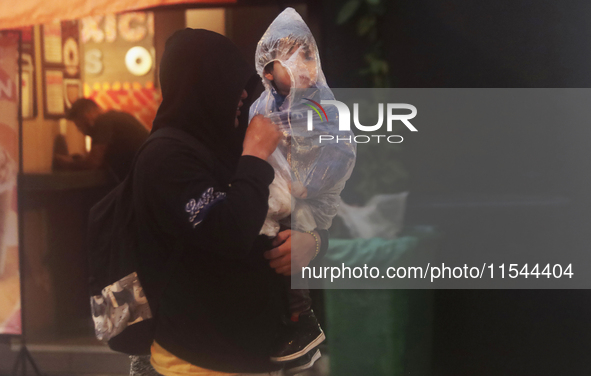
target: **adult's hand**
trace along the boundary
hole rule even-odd
[[[279,274],[290,276],[292,272],[297,273],[301,272],[302,268],[307,266],[316,254],[316,240],[312,234],[289,230],[284,230],[278,234],[272,243],[274,248],[264,253],[264,257],[269,260],[270,266]],[[292,252],[292,249],[296,249],[296,252]],[[319,235],[316,236],[320,239]]]
[[[266,160],[273,152],[276,148],[282,135],[277,125],[267,118],[262,115],[255,115],[252,119],[247,129],[243,145],[243,155],[251,155]]]

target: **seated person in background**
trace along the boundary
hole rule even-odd
[[[71,156],[55,155],[56,165],[68,169],[94,169],[109,168],[121,182],[129,172],[134,156],[149,134],[148,130],[132,115],[124,112],[112,110],[105,111],[101,108],[91,99],[81,98],[74,103],[65,118],[74,122],[77,128],[84,134],[92,137],[92,145],[90,153],[85,157],[76,159]]]

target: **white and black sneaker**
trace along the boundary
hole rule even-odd
[[[315,348],[299,358],[289,362],[286,362],[284,368],[284,374],[288,376],[297,375],[297,374],[309,369],[312,368],[316,361],[321,357],[321,353],[319,349]]]
[[[286,362],[294,360],[305,355],[325,340],[325,336],[312,310],[308,312],[300,314],[297,322],[289,322],[287,326],[286,331],[281,337],[275,352],[270,358],[272,362]]]

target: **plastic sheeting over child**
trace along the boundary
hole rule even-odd
[[[258,114],[266,116],[279,126],[284,135],[278,147],[268,160],[275,170],[275,178],[270,187],[269,212],[261,233],[272,237],[276,235],[282,224],[301,231],[329,228],[340,204],[340,194],[354,167],[357,147],[354,143],[341,141],[353,135],[351,131],[338,131],[338,112],[334,106],[318,107],[322,100],[334,100],[334,96],[327,84],[321,68],[317,45],[309,28],[297,12],[291,8],[287,8],[274,20],[258,43],[255,58],[257,72],[262,78],[266,89],[250,108],[250,118]],[[331,135],[342,140],[337,143],[319,142],[319,135]],[[312,118],[313,130],[308,130],[308,116]]]

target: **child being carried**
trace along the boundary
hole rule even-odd
[[[356,148],[354,143],[343,141],[353,136],[350,131],[343,132],[338,129],[338,112],[334,106],[320,106],[321,100],[334,100],[334,95],[327,85],[321,67],[316,43],[308,27],[296,11],[288,7],[274,20],[258,43],[255,59],[257,72],[261,76],[266,89],[250,108],[250,118],[260,114],[267,116],[280,127],[283,137],[279,145],[268,160],[275,170],[275,179],[270,186],[269,211],[261,233],[273,238],[284,228],[311,233],[318,240],[315,230],[328,230],[337,211],[341,192],[355,165]],[[319,355],[318,350],[311,351],[325,339],[311,308],[311,301],[308,289],[289,289],[289,311],[291,318],[291,329],[282,339],[271,359],[278,362],[284,362],[308,356],[312,364]],[[319,135],[331,135],[340,142],[319,142]],[[312,120],[312,130],[308,130],[309,116]]]

